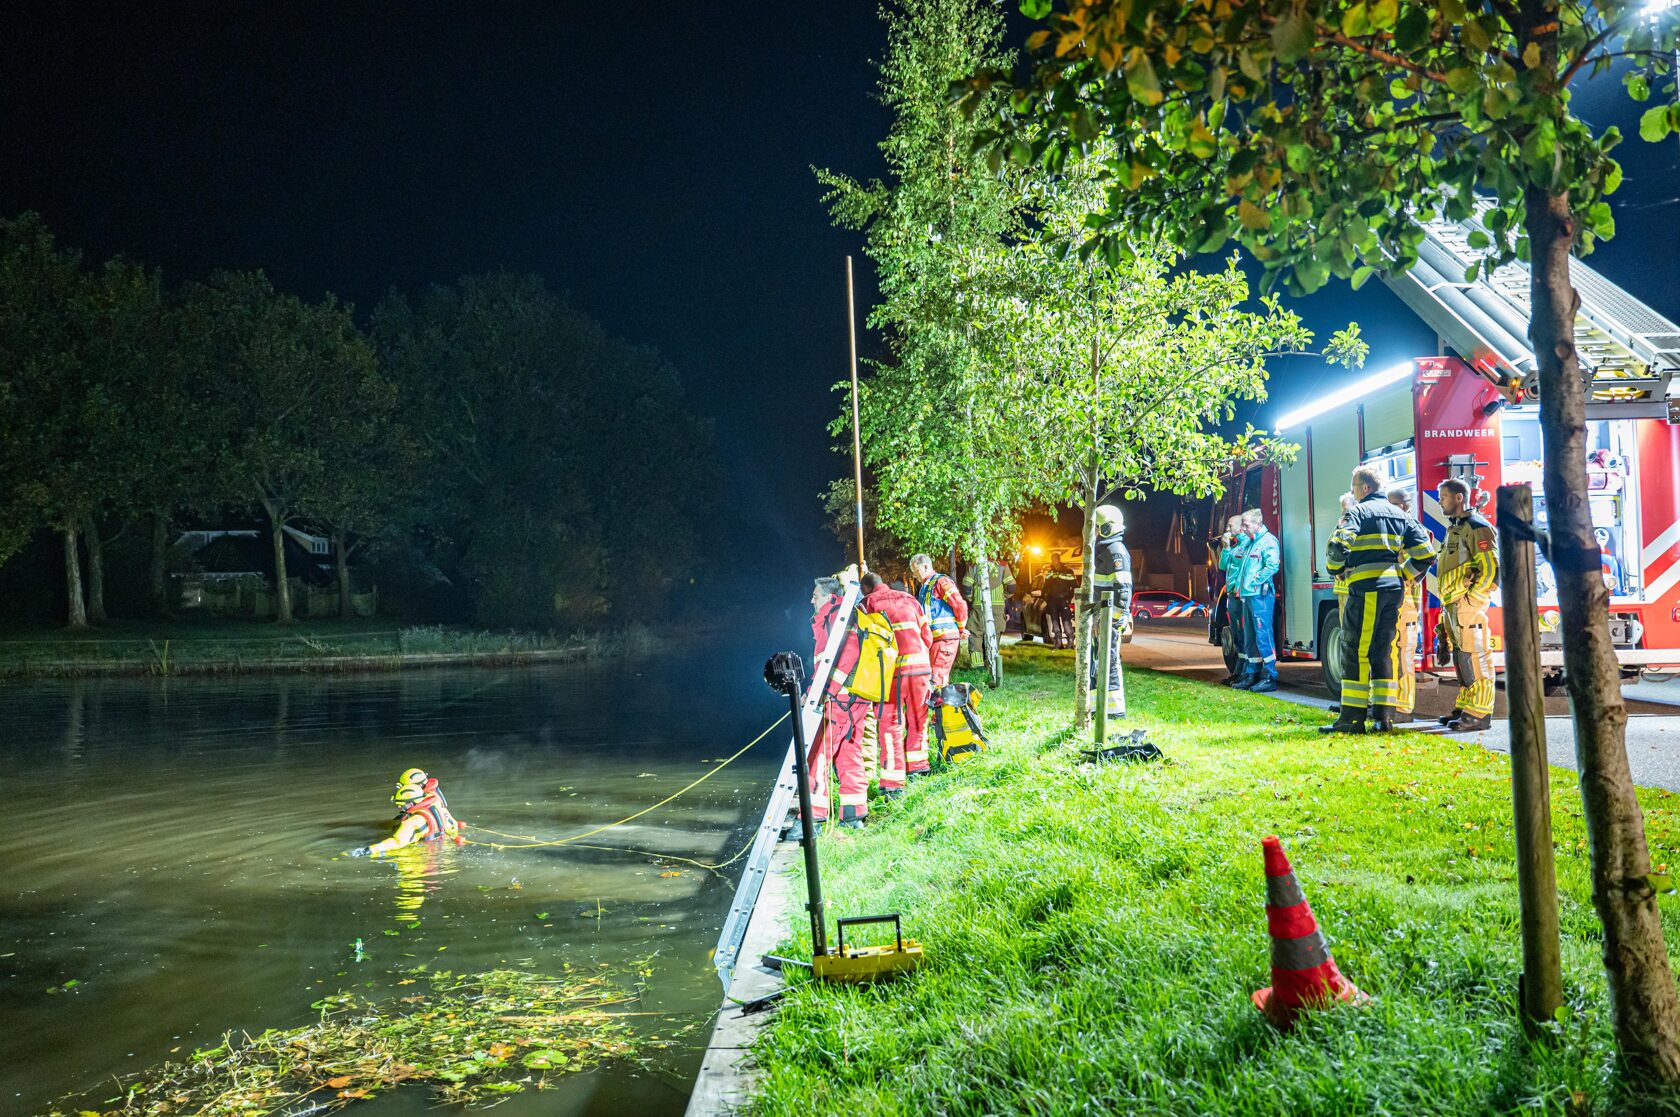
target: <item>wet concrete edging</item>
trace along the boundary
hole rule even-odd
[[[743,1112],[750,1102],[758,1073],[749,1049],[775,1011],[772,1006],[749,1015],[742,1012],[739,1004],[763,997],[785,987],[781,974],[758,964],[764,954],[773,953],[788,935],[788,916],[796,902],[796,871],[800,850],[798,841],[782,841],[776,845],[744,936],[732,981],[715,1022],[686,1112],[686,1117],[728,1117]]]

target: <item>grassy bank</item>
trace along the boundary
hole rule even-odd
[[[1508,760],[1474,745],[1416,735],[1325,740],[1312,730],[1327,714],[1164,675],[1128,672],[1131,725],[1146,726],[1171,761],[1146,765],[1082,766],[1068,729],[1071,655],[1027,647],[1008,659],[1006,685],[982,709],[996,745],[983,759],[921,783],[861,835],[823,839],[824,882],[833,915],[902,911],[928,957],[917,976],[869,989],[803,985],[788,996],[755,1053],[763,1068],[759,1114],[1370,1114],[1599,1113],[1618,1105],[1578,792],[1571,772],[1554,772],[1553,788],[1568,1016],[1548,1043],[1526,1043],[1512,1006],[1520,966]],[[1264,1023],[1248,997],[1269,982],[1260,838],[1275,833],[1281,837],[1343,972],[1376,998],[1370,1006],[1316,1014],[1286,1037]],[[1678,797],[1656,791],[1643,795],[1655,861],[1672,861]],[[1662,897],[1671,947],[1680,939],[1680,900]],[[1644,1099],[1637,1112],[1680,1112],[1675,1101]]]
[[[17,630],[0,632],[0,677],[136,674],[159,675],[370,670],[393,670],[411,666],[456,664],[508,664],[581,658],[650,649],[655,637],[641,630],[602,635],[558,635],[537,633],[480,631],[442,626],[395,626],[391,621],[301,621],[284,626],[262,621],[124,622],[79,632],[61,630]]]

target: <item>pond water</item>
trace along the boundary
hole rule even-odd
[[[469,973],[505,965],[555,973],[562,963],[612,966],[656,953],[642,1010],[706,1021],[722,992],[707,960],[741,866],[716,873],[647,856],[567,846],[517,850],[448,846],[397,862],[335,856],[390,832],[390,794],[399,771],[419,765],[440,778],[452,809],[467,825],[560,837],[621,818],[668,795],[744,745],[785,708],[761,681],[759,652],[502,670],[429,671],[365,676],[53,681],[0,688],[0,779],[10,836],[0,901],[0,1113],[35,1114],[64,1093],[93,1089],[96,1101],[117,1094],[110,1081],[240,1033],[308,1024],[322,995],[350,988],[383,997],[417,964]],[[719,863],[749,841],[786,740],[780,731],[669,807],[587,841]],[[557,1089],[512,1096],[499,1114],[681,1113],[705,1040],[704,1026],[650,1071],[622,1065],[570,1076]],[[415,1087],[354,1107],[365,1114],[430,1112],[426,1090]]]

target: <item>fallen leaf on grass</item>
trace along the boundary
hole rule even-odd
[[[325,1084],[328,1088],[337,1089],[342,1089],[349,1086],[353,1080],[353,1076],[349,1075],[341,1075],[327,1080]]]
[[[369,1091],[365,1088],[341,1089],[336,1096],[343,1099],[355,1099],[364,1098],[369,1095]]]

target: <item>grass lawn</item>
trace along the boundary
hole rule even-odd
[[[1328,714],[1161,674],[1128,671],[1129,725],[1147,727],[1169,763],[1081,765],[1070,729],[1071,654],[1030,647],[1007,651],[1006,681],[981,707],[994,747],[983,758],[916,784],[899,806],[877,811],[865,833],[823,838],[822,861],[831,917],[901,911],[927,957],[917,975],[871,988],[801,985],[786,997],[754,1052],[763,1070],[755,1111],[764,1114],[1289,1114],[1680,1113],[1671,1099],[1618,1100],[1579,796],[1571,771],[1554,770],[1553,789],[1567,1015],[1548,1043],[1525,1041],[1513,1006],[1520,962],[1508,759],[1473,745],[1419,735],[1325,739],[1312,731]],[[1344,974],[1376,998],[1369,1006],[1313,1013],[1288,1036],[1276,1032],[1249,1003],[1250,992],[1270,983],[1260,839],[1279,835]],[[1679,797],[1658,790],[1642,794],[1655,862],[1672,861]],[[1669,945],[1680,943],[1680,898],[1663,896]],[[793,917],[791,953],[809,952],[803,911]]]
[[[442,655],[516,659],[536,653],[598,654],[647,641],[644,633],[630,632],[608,637],[481,631],[443,626],[402,626],[388,618],[298,620],[289,626],[255,620],[211,620],[164,622],[122,621],[74,633],[60,628],[11,628],[0,630],[0,675],[75,674],[117,670],[164,675],[177,673],[322,668],[350,665],[385,666]]]

